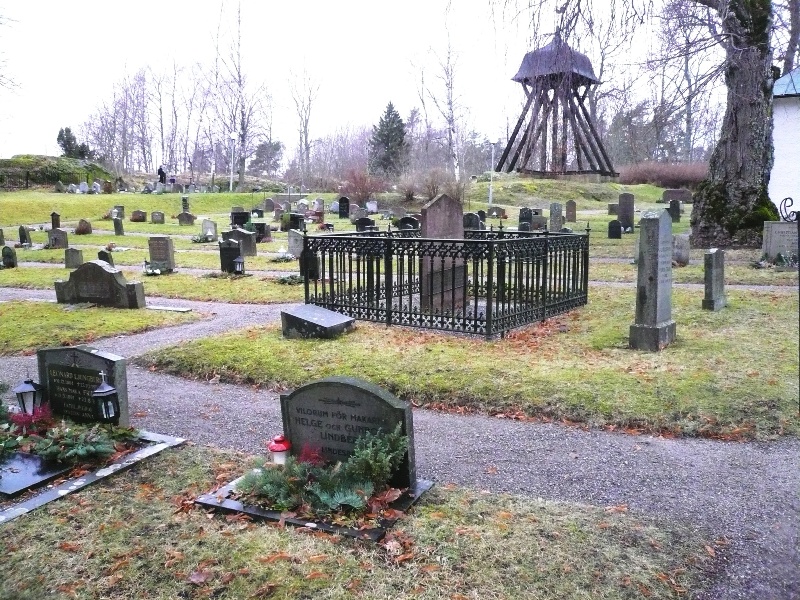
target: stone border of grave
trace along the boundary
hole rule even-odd
[[[91,473],[75,478],[71,478],[56,486],[45,486],[42,491],[34,496],[6,508],[0,511],[0,525],[11,521],[53,501],[80,490],[115,473],[129,468],[147,458],[155,455],[167,449],[178,446],[184,443],[185,439],[139,430],[139,440],[148,444],[136,451],[123,457],[118,460]]]
[[[243,478],[241,477],[212,492],[198,496],[195,500],[195,504],[208,508],[220,510],[227,513],[233,513],[244,514],[255,519],[273,522],[282,522],[297,527],[302,527],[351,538],[367,540],[374,542],[380,542],[388,531],[399,519],[390,519],[380,518],[379,527],[367,529],[357,529],[339,526],[321,520],[316,521],[294,518],[284,518],[281,511],[266,510],[256,505],[249,505],[231,498],[235,493],[236,484]],[[422,480],[417,480],[415,486],[407,490],[394,502],[389,504],[389,508],[405,513],[418,501],[420,497],[434,485],[432,481]]]

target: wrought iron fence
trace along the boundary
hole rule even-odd
[[[490,338],[586,304],[588,288],[589,230],[584,233],[509,232],[501,230],[467,231],[464,240],[419,238],[419,231],[388,231],[305,236],[301,265],[304,276],[306,303],[314,304],[363,320],[480,335]]]

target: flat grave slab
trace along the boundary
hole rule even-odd
[[[71,478],[51,487],[44,482],[39,483],[39,493],[35,493],[36,489],[30,487],[15,493],[19,496],[29,489],[33,490],[35,494],[20,501],[7,505],[7,497],[0,494],[0,525],[15,519],[57,499],[82,489],[115,473],[128,468],[151,456],[155,455],[167,449],[184,443],[186,439],[168,436],[145,431],[139,431],[139,441],[144,444],[141,448],[109,464],[94,471],[76,478]],[[69,466],[49,480],[51,480],[73,468]]]
[[[254,519],[273,522],[281,521],[292,526],[322,531],[347,537],[379,542],[400,517],[391,519],[382,518],[377,521],[380,526],[366,529],[357,529],[335,525],[325,521],[314,521],[297,518],[284,518],[281,511],[266,510],[256,505],[248,505],[236,499],[236,485],[242,478],[237,479],[213,492],[199,496],[195,499],[195,503],[201,506],[212,509],[218,509],[228,513],[236,513],[248,515]],[[414,486],[408,489],[394,502],[388,505],[391,509],[405,513],[418,501],[421,496],[433,486],[433,482],[425,480],[417,480]]]
[[[337,312],[313,305],[300,305],[281,311],[282,332],[284,337],[292,339],[303,338],[323,338],[327,339],[334,338],[355,328],[355,319]]]
[[[57,463],[45,461],[40,456],[22,452],[15,452],[0,460],[0,498],[12,498],[30,489],[34,489],[51,481],[66,472],[70,471],[71,467]]]

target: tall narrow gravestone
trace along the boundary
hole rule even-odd
[[[359,379],[344,377],[330,377],[301,386],[290,393],[281,395],[281,409],[285,436],[291,443],[290,452],[296,456],[306,450],[317,450],[324,460],[332,462],[345,461],[352,455],[357,439],[366,433],[392,433],[399,423],[402,432],[408,439],[408,448],[405,458],[390,482],[393,487],[401,488],[414,487],[416,482],[412,409],[410,405],[375,385]]]
[[[152,269],[158,269],[163,273],[170,273],[175,270],[174,242],[169,236],[151,236],[148,240],[148,245],[150,257],[150,264]]]
[[[569,223],[576,223],[576,202],[573,200],[569,200],[566,202],[565,215],[565,221]]]
[[[702,308],[708,310],[717,311],[726,306],[726,297],[724,287],[724,250],[718,249],[710,249],[704,256],[704,275],[705,291],[704,298],[702,302]]]
[[[674,199],[669,201],[669,208],[667,209],[672,219],[673,223],[677,223],[680,222],[681,204],[679,200]]]
[[[345,197],[341,197],[338,202],[338,214],[339,218],[349,218],[350,202],[349,198]]]
[[[124,227],[123,222],[121,218],[118,217],[113,219],[114,231],[116,236],[124,236]]]
[[[51,213],[51,227],[52,229],[56,229],[61,227],[60,220],[60,214],[55,211]]]
[[[632,229],[634,225],[634,195],[629,193],[623,193],[619,195],[618,208],[618,219],[622,225],[623,233],[628,229]]]
[[[560,203],[550,203],[549,220],[549,230],[553,232],[557,232],[561,229],[563,225],[562,206]]]
[[[30,234],[26,226],[21,225],[18,230],[19,236],[19,243],[22,245],[31,245],[31,241]]]
[[[126,368],[126,359],[122,357],[99,350],[90,346],[81,345],[76,347],[44,349],[37,351],[39,381],[44,386],[45,396],[54,415],[60,417],[64,416],[79,422],[93,422],[98,420],[98,413],[92,393],[101,383],[100,371],[105,374],[107,383],[117,389],[120,412],[118,425],[129,426]]]
[[[674,341],[676,336],[676,325],[671,316],[672,272],[672,220],[667,210],[659,213],[644,213],[640,223],[640,245],[638,263],[636,307],[635,323],[630,327],[630,347],[638,350],[659,351]]]
[[[452,311],[463,306],[466,293],[465,287],[467,283],[467,265],[463,258],[438,256],[420,258],[420,303],[422,310],[441,311],[445,309]],[[429,239],[453,239],[464,240],[464,227],[461,203],[442,193],[424,206],[421,211],[421,237]]]

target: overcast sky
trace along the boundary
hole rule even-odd
[[[275,107],[274,136],[291,149],[295,147],[297,120],[288,87],[289,73],[307,71],[321,87],[312,111],[310,128],[312,137],[320,137],[343,125],[375,124],[390,100],[404,118],[418,104],[419,69],[424,69],[431,84],[440,72],[436,54],[443,57],[449,40],[457,56],[456,87],[472,127],[495,140],[505,131],[508,118],[516,120],[523,95],[519,85],[510,81],[528,48],[529,33],[522,23],[513,24],[492,13],[488,0],[409,0],[393,4],[372,0],[298,0],[278,3],[261,0],[242,0],[244,64],[250,79],[267,82]],[[135,2],[96,0],[69,2],[61,0],[0,0],[0,13],[11,21],[0,30],[0,49],[6,62],[5,70],[19,85],[13,92],[0,91],[0,158],[22,153],[60,154],[56,139],[59,128],[69,126],[78,131],[102,101],[110,99],[112,84],[142,67],[171,68],[173,62],[187,67],[196,62],[208,63],[214,55],[213,37],[221,21],[223,34],[231,35],[235,27],[236,0],[226,0],[220,20],[220,0],[139,0]]]

